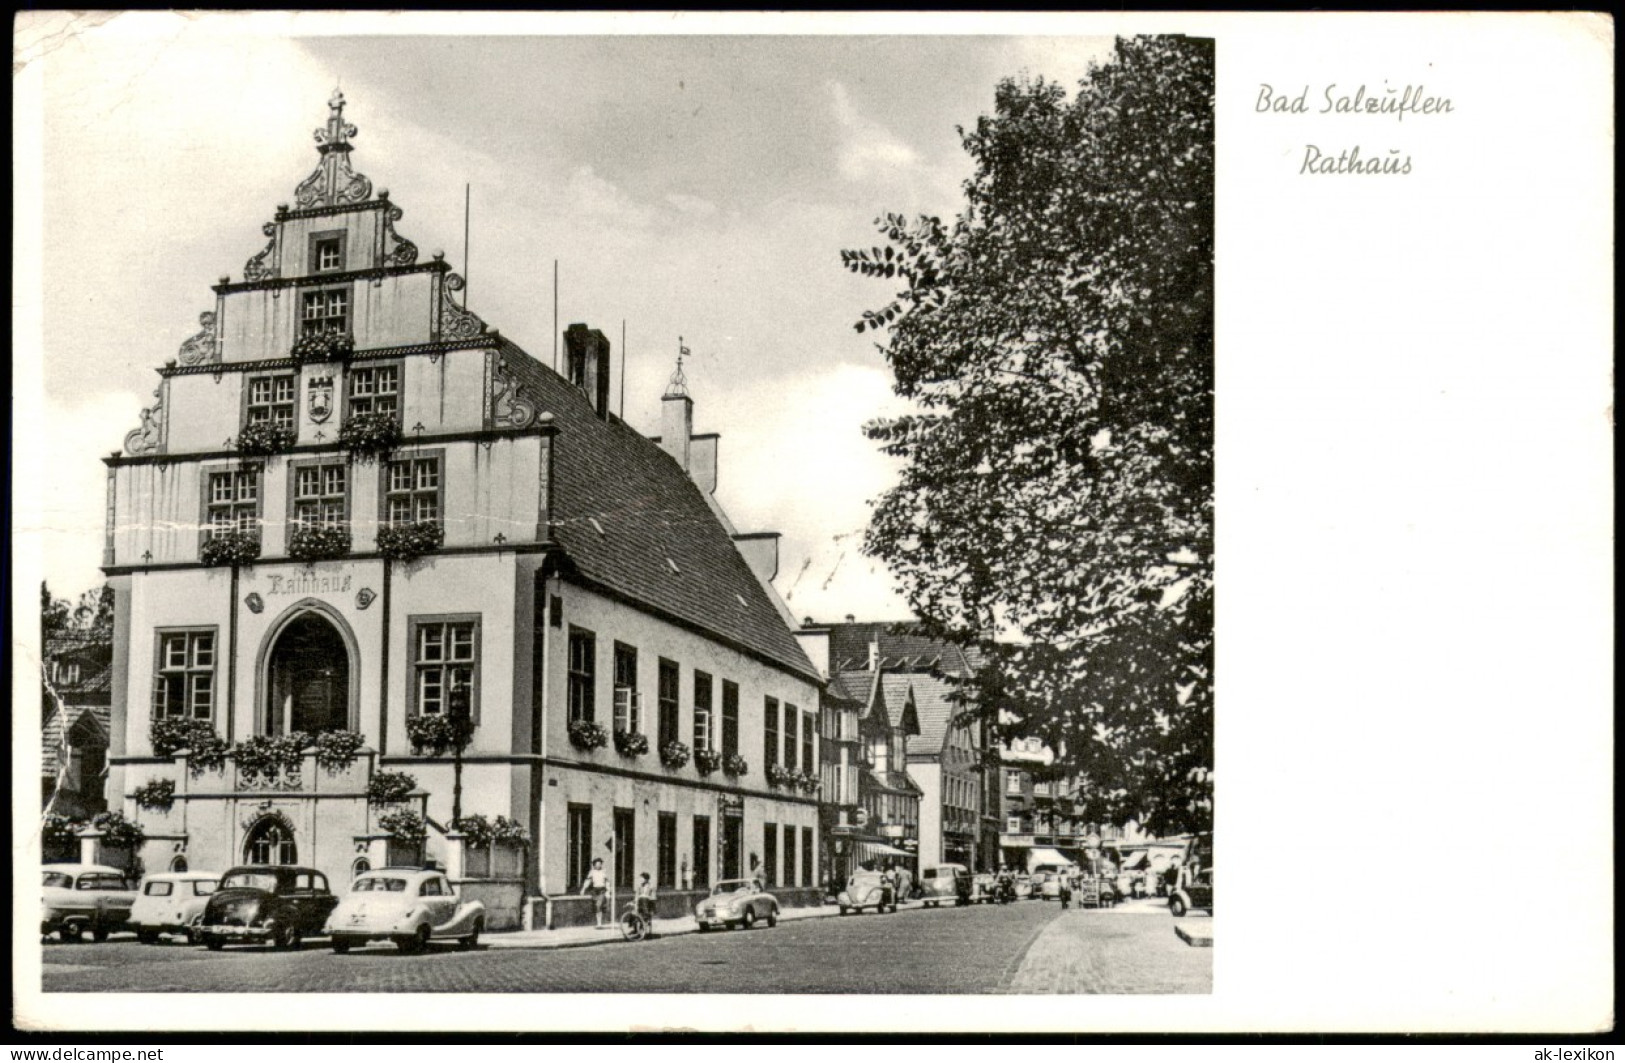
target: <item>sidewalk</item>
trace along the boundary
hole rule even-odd
[[[578,947],[623,941],[620,929],[618,923],[604,928],[590,926],[493,933],[481,937],[481,945],[488,948],[543,949]],[[679,918],[654,920],[654,938],[675,936],[698,932],[698,925],[692,915]],[[838,908],[832,904],[814,908],[783,909],[778,916],[781,922],[838,915]],[[918,902],[904,902],[899,909],[919,908]]]

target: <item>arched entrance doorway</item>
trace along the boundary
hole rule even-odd
[[[276,634],[266,662],[265,732],[276,736],[298,731],[313,733],[351,728],[351,664],[349,648],[342,631],[323,613],[312,608],[293,617]]]
[[[297,849],[291,826],[280,817],[273,815],[261,818],[249,831],[244,841],[244,862],[250,864],[288,865],[297,863]]]

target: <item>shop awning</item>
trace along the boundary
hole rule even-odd
[[[1028,857],[1029,866],[1035,866],[1041,864],[1077,864],[1075,860],[1052,848],[1036,847],[1029,852]]]
[[[913,859],[915,854],[882,843],[860,842],[857,847],[860,858],[867,859],[878,856],[891,857],[899,857]]]

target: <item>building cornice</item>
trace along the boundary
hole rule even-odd
[[[344,214],[387,209],[395,204],[386,196],[380,195],[380,198],[354,203],[299,209],[289,209],[284,206],[278,208],[274,219],[278,222],[298,219],[324,217]]]
[[[354,352],[346,361],[353,362],[399,359],[405,357],[428,355],[432,357],[456,350],[489,348],[501,345],[500,333],[493,330],[478,337],[367,349]],[[229,362],[209,362],[190,365],[166,365],[155,370],[163,377],[209,374],[218,376],[225,373],[260,372],[299,369],[303,363],[291,357]]]
[[[177,454],[109,455],[101,460],[109,467],[148,465],[154,464],[164,466],[204,461],[237,460],[259,463],[294,456],[345,452],[348,446],[336,440],[330,442],[299,444],[268,458],[264,456],[245,456],[234,450],[187,452]],[[433,434],[414,435],[410,441],[403,441],[396,450],[403,451],[438,443],[472,442],[481,443],[503,439],[552,436],[557,434],[559,428],[554,423],[543,423],[515,429],[485,429]]]
[[[428,556],[433,557],[480,555],[507,553],[523,554],[544,553],[559,549],[556,542],[544,540],[533,542],[513,542],[463,546],[441,547]],[[166,562],[162,563],[102,566],[102,572],[109,577],[142,573],[177,571],[224,567],[217,565],[206,565],[201,562]],[[375,551],[350,553],[327,561],[334,562],[363,562],[387,560],[382,553]],[[285,557],[261,557],[243,568],[289,564],[303,565],[307,563],[296,558]]]
[[[254,291],[294,289],[305,287],[321,287],[361,280],[370,281],[389,277],[433,272],[450,273],[450,264],[441,259],[433,259],[427,262],[404,265],[376,266],[362,269],[286,277],[269,277],[261,279],[218,283],[211,289],[220,295]]]

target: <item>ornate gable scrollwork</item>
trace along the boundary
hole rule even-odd
[[[348,205],[366,201],[372,194],[372,182],[352,169],[349,159],[351,149],[349,138],[358,134],[357,127],[343,119],[344,98],[341,92],[336,91],[329,101],[330,113],[326,126],[315,131],[314,135],[321,158],[317,168],[294,190],[297,209]]]
[[[201,331],[185,340],[178,351],[178,362],[182,365],[196,365],[204,362],[217,360],[216,333],[216,314],[211,311],[206,311],[199,315],[199,322],[202,327]]]
[[[404,215],[400,206],[391,205],[384,215],[384,234],[394,243],[384,252],[384,265],[399,266],[406,266],[415,264],[418,254],[417,246],[411,241],[399,236],[394,227],[394,223]]]
[[[490,423],[493,428],[527,428],[534,422],[538,412],[537,407],[508,368],[505,359],[495,355],[495,360],[491,370],[489,383]]]
[[[271,240],[263,250],[248,260],[244,267],[243,276],[245,281],[254,282],[271,279],[279,275],[276,266],[267,264],[276,247],[276,222],[267,222],[262,227],[262,232]]]
[[[439,324],[441,339],[466,339],[483,334],[488,326],[478,316],[458,305],[452,293],[462,290],[465,285],[464,279],[456,273],[447,273],[443,285],[444,291]]]
[[[132,456],[155,453],[162,447],[164,439],[163,387],[161,383],[154,393],[155,401],[154,405],[141,411],[141,426],[127,435],[124,444],[125,451]]]

